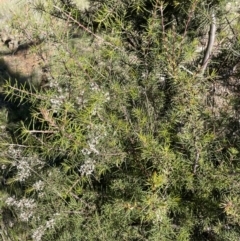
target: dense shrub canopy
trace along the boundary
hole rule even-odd
[[[3,56],[1,62],[1,110],[0,114],[1,182],[1,236],[4,241],[21,240],[60,240],[64,241],[83,240],[157,240],[168,241],[239,240],[240,231],[239,164],[239,54],[239,6],[233,1],[186,0],[182,1],[137,0],[133,1],[66,1],[62,0],[48,1],[35,0],[30,2],[22,1],[10,6],[6,3],[4,12],[0,12],[1,23],[2,56],[9,54],[16,57],[24,55],[38,56],[39,62],[29,75],[14,71]],[[9,9],[11,16],[5,17]]]

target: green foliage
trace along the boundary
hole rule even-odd
[[[236,22],[230,27],[223,16],[225,12],[224,1],[172,1],[90,1],[87,10],[78,6],[81,1],[35,1],[30,5],[29,14],[33,11],[41,20],[41,25],[34,21],[29,21],[24,30],[18,15],[8,20],[13,31],[19,31],[23,36],[38,39],[43,29],[45,37],[28,49],[43,58],[47,81],[39,87],[32,83],[22,84],[8,80],[3,88],[6,106],[1,112],[0,118],[1,136],[1,192],[0,205],[2,218],[2,240],[161,240],[165,241],[172,240],[238,240],[240,232],[239,176],[239,123],[237,106],[238,86],[228,88],[233,105],[225,110],[222,96],[214,94],[223,88],[222,80],[229,81],[239,75],[237,66],[234,71],[228,61],[237,62],[236,52],[239,48],[239,40],[233,36],[226,40],[226,31],[238,31]],[[212,12],[216,12],[219,26],[219,38],[205,73],[200,75],[204,50],[199,50],[203,36],[207,35]],[[223,49],[230,45],[227,58]],[[234,72],[232,76],[225,76],[224,73]],[[22,115],[16,115],[17,110],[21,111]]]

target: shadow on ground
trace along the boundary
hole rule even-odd
[[[30,75],[26,76],[17,72],[12,71],[8,64],[2,57],[0,60],[0,111],[7,111],[7,130],[12,131],[10,132],[15,131],[15,130],[18,125],[19,121],[24,121],[24,122],[28,120],[30,116],[30,104],[28,103],[21,104],[20,99],[10,100],[7,96],[4,89],[7,82],[11,84],[12,85],[14,84],[20,87],[23,83],[28,89],[30,86],[30,82],[32,75]]]

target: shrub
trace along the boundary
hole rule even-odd
[[[35,39],[43,29],[45,37],[29,49],[45,57],[46,83],[39,88],[6,82],[4,93],[10,101],[18,103],[27,113],[21,120],[15,119],[14,125],[10,126],[12,140],[2,138],[2,172],[5,182],[2,188],[3,196],[1,200],[4,229],[1,236],[7,239],[6,234],[14,240],[119,240],[238,240],[239,234],[238,161],[239,157],[237,115],[234,105],[226,111],[220,103],[215,111],[215,90],[223,87],[222,79],[228,80],[221,70],[231,70],[231,65],[222,57],[227,43],[235,49],[227,52],[233,62],[237,60],[234,55],[238,50],[238,40],[233,37],[226,39],[223,31],[237,31],[236,25],[231,26],[223,17],[225,1],[213,1],[211,7],[208,1],[186,1],[182,2],[144,1],[129,2],[112,0],[103,3],[95,1],[86,9],[80,9],[75,1],[36,1],[29,5],[42,20],[40,25],[32,20],[23,30],[20,25],[12,25],[26,37],[28,30]],[[203,61],[208,49],[199,52],[202,40],[210,44],[210,37],[216,37],[216,32],[207,32],[217,24],[220,32],[207,61]],[[236,103],[236,90],[226,87],[231,94],[228,103]]]

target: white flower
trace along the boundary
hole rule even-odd
[[[83,155],[90,155],[91,154],[91,150],[90,152],[87,148],[83,148],[81,151]]]
[[[31,177],[31,168],[28,162],[28,159],[26,158],[22,158],[22,160],[18,162],[17,166],[16,166],[18,171],[17,175],[17,179],[21,182],[25,181],[30,175]]]
[[[90,89],[93,91],[100,91],[100,90],[99,86],[95,83],[90,83]]]
[[[32,235],[32,239],[35,241],[41,241],[42,240],[42,236],[43,236],[46,230],[46,228],[45,227],[41,225],[41,226],[36,229],[33,233]]]
[[[10,145],[7,152],[8,152],[8,153],[13,159],[17,159],[22,157],[22,150],[19,148],[14,148],[14,146],[12,145]]]
[[[88,143],[89,145],[90,150],[95,154],[98,155],[99,153],[99,152],[96,148],[96,146],[92,143]]]
[[[106,98],[106,102],[110,100],[110,96],[109,92],[107,92],[104,94]]]
[[[46,229],[54,228],[55,222],[55,221],[56,220],[52,219],[46,222]]]
[[[5,202],[8,206],[16,208],[16,209],[19,213],[19,218],[23,221],[27,222],[34,214],[34,212],[36,208],[36,204],[34,200],[34,199],[23,198],[19,200],[16,200],[15,197],[9,197]]]
[[[33,184],[33,188],[37,191],[42,191],[43,190],[45,185],[43,181],[41,180],[37,181],[37,182]]]
[[[15,166],[17,170],[16,178],[18,181],[23,182],[29,177],[31,176],[33,167],[37,167],[39,169],[41,169],[44,165],[45,163],[42,161],[38,159],[37,155],[29,156],[24,155],[22,149],[18,148],[14,148],[14,146],[12,144],[8,149],[8,153],[9,155],[13,160],[11,164],[14,168]],[[2,170],[4,167],[5,166],[2,166]]]
[[[84,10],[88,9],[90,5],[88,0],[73,0],[73,1],[80,10]]]
[[[83,175],[91,175],[93,172],[95,168],[95,163],[97,162],[93,161],[95,160],[89,159],[80,167],[79,171],[83,177]]]
[[[46,221],[46,224],[44,225],[42,225],[35,230],[32,235],[32,239],[35,241],[41,241],[42,239],[42,237],[45,233],[47,229],[53,229],[55,225],[55,219],[50,219],[52,220]],[[55,216],[59,215],[57,214],[55,215],[53,216]]]
[[[39,192],[38,195],[39,198],[43,198],[45,193],[43,192]]]
[[[16,202],[15,197],[8,197],[5,202],[7,206],[14,206],[15,202]]]

